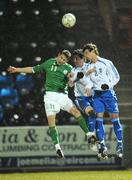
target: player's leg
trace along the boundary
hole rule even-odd
[[[55,115],[47,115],[48,122],[49,128],[49,133],[53,142],[54,143],[57,155],[62,158],[64,157],[64,155],[61,149],[60,144],[59,135],[55,122]]]
[[[97,114],[96,123],[96,129],[97,127],[96,131],[96,135],[99,141],[98,148],[99,148],[98,157],[101,159],[107,159],[108,157],[107,152],[107,148],[105,142],[105,130],[103,122],[103,119],[104,113],[99,113]]]
[[[69,113],[73,115],[75,117],[81,128],[85,133],[88,139],[88,143],[92,144],[96,144],[94,143],[98,140],[97,139],[92,131],[92,134],[91,131],[90,133],[88,128],[86,122],[84,118],[78,109],[74,106],[69,110]]]
[[[107,108],[109,113],[110,113],[110,117],[112,122],[114,131],[117,141],[116,153],[118,157],[122,158],[123,154],[123,135],[122,128],[119,117],[119,110],[117,102],[117,99],[115,94],[111,93],[110,95],[111,95],[107,104]]]
[[[85,110],[85,114],[87,115],[87,119],[85,120],[87,120],[87,124],[89,128],[89,132],[94,132],[95,130],[96,119],[96,115],[92,107],[91,106],[87,106]]]
[[[85,114],[84,116],[86,120],[89,131],[88,136],[88,142],[90,146],[90,149],[94,151],[97,151],[97,138],[95,138],[95,114],[92,107],[91,106],[90,102],[89,97],[85,96],[78,96],[80,97],[76,97],[75,103],[78,109],[84,114]]]
[[[95,114],[93,108],[92,108],[90,103],[89,101],[89,97],[85,96],[78,96],[80,97],[76,97],[75,102],[75,104],[80,111],[84,114],[85,114],[85,118],[87,123],[88,129],[89,127],[89,132],[91,132],[91,134],[94,134],[95,128]]]
[[[86,123],[86,122],[84,118],[78,109],[73,105],[72,106],[69,110],[68,112],[73,115],[79,124],[81,128],[85,133],[87,136],[89,131]]]
[[[56,103],[55,99],[57,95],[56,93],[48,93],[44,96],[45,108],[48,121],[49,129],[49,133],[53,142],[54,143],[57,155],[62,158],[64,157],[64,155],[61,149],[60,144],[59,135],[56,125],[55,121],[56,119],[56,115],[60,110],[60,105],[57,103]]]
[[[90,144],[90,149],[94,151],[98,151],[98,144],[99,142],[97,138],[95,140],[95,137],[94,139],[92,135],[96,136],[95,135],[96,126],[95,128],[96,124],[96,114],[91,106],[88,106],[87,108],[86,106],[85,113],[87,116],[86,118],[87,124],[89,128],[89,132],[91,133],[91,137],[89,137],[88,141]]]
[[[117,142],[116,153],[118,157],[122,158],[123,154],[123,134],[122,127],[120,122],[119,115],[118,113],[111,113],[110,116],[111,116],[111,120],[113,124],[114,131],[116,136]]]
[[[105,131],[105,130],[103,122],[103,118],[104,114],[103,112],[101,113],[97,113],[96,124],[96,132],[98,139],[100,143],[104,143]]]
[[[99,147],[97,148],[99,148],[98,157],[103,159],[107,159],[108,158],[107,153],[107,148],[105,144],[105,131],[103,121],[104,121],[103,117],[104,119],[104,115],[105,107],[101,97],[98,95],[96,96],[95,94],[94,99],[92,105],[93,105],[94,111],[95,111],[97,115],[96,120],[96,135],[98,139],[99,143]]]
[[[87,126],[86,122],[84,118],[80,112],[77,108],[73,103],[69,97],[63,94],[63,103],[62,101],[60,102],[61,106],[62,109],[68,112],[75,117],[75,118],[83,131],[86,135],[88,138],[89,136],[89,130]],[[94,137],[96,138],[95,135]]]

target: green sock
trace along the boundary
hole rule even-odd
[[[59,138],[59,134],[57,129],[54,125],[53,127],[49,127],[49,132],[52,140],[54,144],[59,144],[60,143]]]
[[[82,130],[87,134],[89,131],[85,120],[82,115],[80,116],[77,118],[76,118]]]

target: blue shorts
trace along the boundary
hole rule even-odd
[[[93,96],[93,101],[92,105],[96,113],[106,112],[113,113],[119,113],[119,110],[117,100],[116,95],[114,91],[112,92],[109,90],[105,91],[95,91],[94,98]]]
[[[82,96],[78,96],[77,98],[76,96],[75,103],[75,104],[80,111],[84,112],[86,108],[86,107],[91,106],[92,106],[92,97]]]

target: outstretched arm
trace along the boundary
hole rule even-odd
[[[27,67],[21,68],[17,67],[9,66],[7,69],[8,72],[11,73],[33,73],[32,68],[33,67]]]

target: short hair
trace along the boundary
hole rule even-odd
[[[91,52],[93,49],[95,53],[97,55],[99,55],[98,49],[96,45],[92,43],[87,43],[89,44],[85,44],[83,47],[83,52],[87,49]]]
[[[82,49],[77,49],[73,51],[73,56],[79,56],[82,60],[83,56],[83,52]]]
[[[65,55],[68,60],[71,56],[71,52],[68,50],[62,50],[61,53]]]

